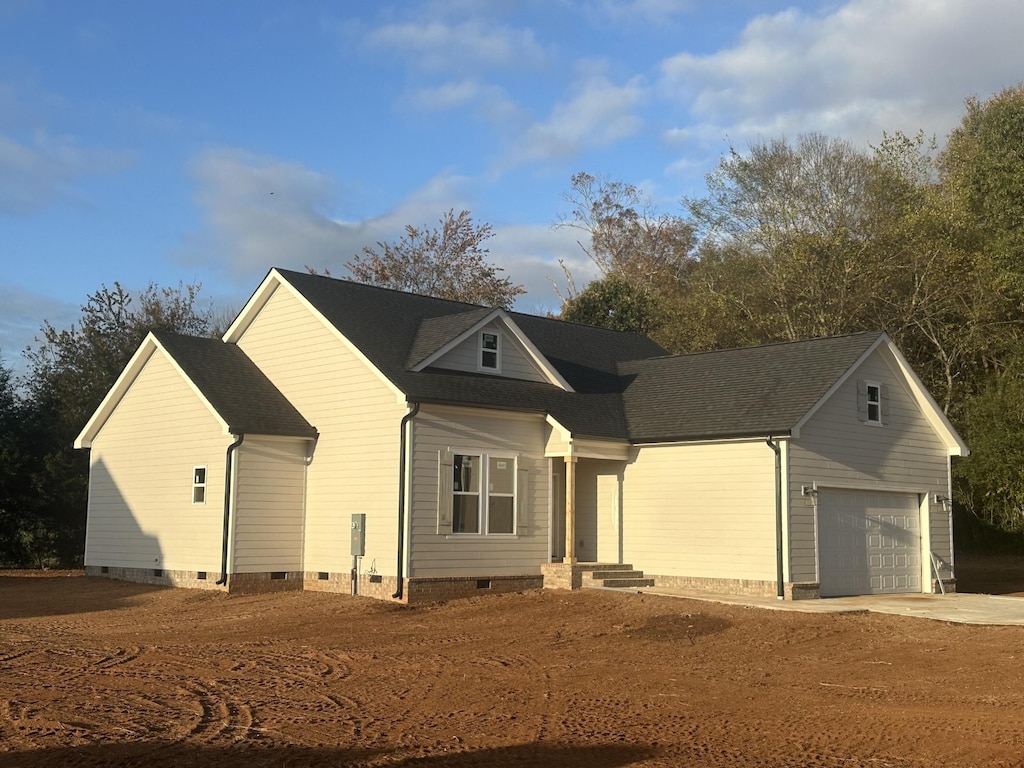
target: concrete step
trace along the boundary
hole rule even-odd
[[[602,563],[594,562],[596,563],[579,563],[575,566],[583,572],[606,571],[632,571],[634,567],[630,564]]]
[[[636,578],[609,578],[593,582],[594,587],[612,588],[616,589],[621,588],[632,588],[653,587],[655,583],[654,579],[638,577]]]
[[[626,570],[628,569],[615,570],[603,569],[590,572],[589,576],[593,581],[616,579],[630,579],[643,578],[643,571],[637,570]]]

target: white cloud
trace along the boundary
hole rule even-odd
[[[1024,69],[1024,49],[1017,34],[1024,24],[1024,6],[1016,0],[852,0],[828,14],[809,14],[794,10],[757,17],[747,25],[735,46],[704,56],[683,52],[663,62],[661,92],[665,98],[687,102],[692,123],[686,134],[696,142],[717,142],[727,135],[733,142],[816,130],[862,142],[878,142],[883,130],[914,132],[921,128],[943,138],[962,116],[964,98],[972,94],[986,95],[1014,83]]]
[[[405,225],[431,225],[449,208],[467,207],[460,189],[465,180],[443,172],[386,213],[362,220],[344,220],[336,215],[336,181],[302,165],[225,147],[203,153],[191,164],[191,173],[197,185],[196,200],[203,213],[203,230],[190,235],[179,257],[186,261],[221,261],[236,275],[252,277],[274,266],[328,268],[334,274],[344,274],[344,265],[366,245],[399,237]]]
[[[364,39],[365,44],[374,48],[394,49],[412,58],[424,69],[471,72],[483,67],[491,68],[518,69],[543,66],[548,56],[531,29],[516,29],[504,26],[489,26],[478,20],[471,20],[452,25],[437,21],[388,24],[369,31]]]
[[[472,108],[481,119],[501,125],[523,120],[525,112],[511,100],[501,86],[489,85],[471,79],[451,81],[432,88],[425,88],[412,95],[406,103],[412,107],[429,111],[437,111],[462,108]]]
[[[57,202],[81,202],[74,190],[74,183],[83,177],[118,173],[131,163],[131,154],[127,152],[80,147],[74,139],[50,137],[46,132],[37,132],[27,141],[20,141],[9,135],[0,134],[0,214],[20,216],[31,215]]]
[[[621,85],[612,84],[605,76],[597,75],[584,79],[573,97],[556,105],[546,120],[529,127],[503,160],[503,166],[510,167],[527,162],[570,158],[587,149],[608,146],[639,131],[643,124],[636,111],[645,95],[641,78],[635,77]]]

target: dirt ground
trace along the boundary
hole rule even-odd
[[[0,574],[0,766],[289,766],[455,766],[580,766],[1024,766],[1024,628],[967,626],[895,616],[802,614],[600,591],[540,592],[478,598],[412,609],[362,598],[308,593],[248,597],[148,587],[70,574]],[[960,562],[960,590],[1024,595],[1024,557]]]

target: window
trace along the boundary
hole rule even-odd
[[[857,384],[857,397],[858,419],[864,423],[878,426],[882,425],[887,415],[886,391],[884,385],[873,381],[859,380]]]
[[[500,337],[498,333],[485,331],[480,333],[480,345],[479,368],[483,370],[495,371],[496,372],[500,370]]]
[[[205,504],[206,498],[206,477],[207,469],[204,465],[203,467],[194,467],[193,473],[192,504]]]
[[[867,422],[881,423],[881,389],[879,385],[869,383],[867,386]]]
[[[452,523],[451,532],[455,534],[515,534],[516,485],[517,471],[515,458],[474,454],[453,454],[452,459]]]

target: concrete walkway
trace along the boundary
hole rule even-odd
[[[675,590],[655,587],[637,590],[645,593],[776,610],[816,613],[856,613],[873,612],[895,614],[957,623],[1008,626],[1024,626],[1024,598],[965,593],[947,594],[910,594],[863,596],[787,601],[772,598],[714,594],[697,591]]]

